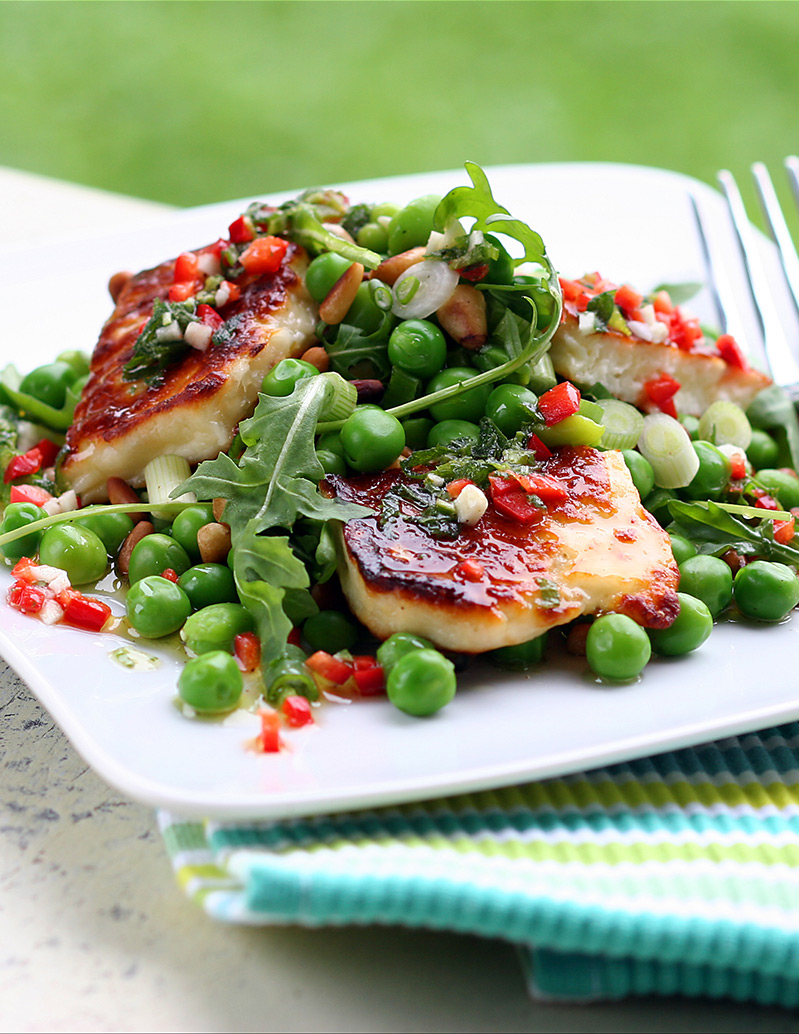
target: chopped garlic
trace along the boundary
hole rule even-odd
[[[476,525],[487,509],[488,501],[484,492],[475,485],[469,484],[464,487],[455,500],[455,510],[459,523],[469,526]]]
[[[214,296],[214,303],[217,308],[224,306],[230,298],[230,286],[225,280],[217,290]]]
[[[42,509],[49,515],[53,515],[73,511],[79,508],[77,495],[74,490],[70,489],[65,492],[60,496],[52,498],[43,504]]]
[[[188,323],[184,335],[185,341],[192,347],[202,352],[207,351],[210,346],[213,333],[213,329],[208,325],[197,322]]]
[[[596,317],[594,312],[585,311],[579,314],[578,322],[580,331],[584,333],[594,333],[597,329]]]
[[[197,266],[199,271],[208,276],[216,276],[221,274],[221,262],[219,257],[210,252],[205,253],[197,256]]]
[[[38,615],[42,622],[47,625],[53,625],[59,622],[63,618],[64,612],[59,603],[53,599],[49,599],[44,602]]]
[[[183,336],[179,323],[174,320],[156,329],[155,334],[156,339],[160,342],[164,342],[181,340]]]

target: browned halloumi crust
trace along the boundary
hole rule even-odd
[[[644,409],[653,409],[644,387],[645,383],[667,373],[682,385],[674,398],[677,412],[699,417],[716,399],[732,401],[745,409],[760,390],[771,383],[768,377],[755,369],[742,370],[727,363],[720,356],[696,350],[684,351],[674,344],[647,342],[612,330],[591,333],[580,331],[577,318],[566,312],[551,342],[549,354],[557,375],[587,387],[599,381],[615,397]]]
[[[585,614],[620,612],[649,628],[669,627],[679,611],[677,588],[679,575],[667,535],[642,505],[620,453],[581,448],[560,448],[540,469],[567,485],[569,500],[550,508],[539,524],[525,527],[500,515],[491,504],[475,527],[462,527],[457,539],[435,539],[409,518],[419,512],[409,503],[402,502],[400,516],[380,527],[376,516],[355,520],[344,525],[340,537],[340,575],[347,600],[359,620],[381,639],[400,631],[423,635],[441,647],[471,654],[521,643]],[[338,498],[379,509],[382,498],[403,474],[389,471],[350,478],[330,476],[325,484]],[[478,561],[484,572],[476,581],[458,571],[464,560]],[[553,607],[548,587],[557,586],[560,600]]]
[[[125,381],[122,374],[143,325],[149,319],[156,298],[166,298],[174,276],[174,259],[132,277],[118,297],[114,311],[104,327],[91,360],[90,376],[67,434],[68,453],[60,472],[86,503],[104,499],[107,477],[118,476],[135,485],[143,484],[143,468],[156,456],[172,452],[194,462],[213,457],[230,445],[238,422],[252,412],[263,377],[280,359],[301,354],[313,341],[316,312],[303,284],[307,258],[303,249],[290,243],[283,264],[275,274],[238,279],[243,295],[219,310],[233,332],[230,340],[201,351],[191,348],[167,369],[162,384],[148,386],[142,381]]]

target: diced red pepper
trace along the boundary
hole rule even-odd
[[[301,629],[298,627],[294,627],[288,635],[287,638],[287,643],[296,646],[301,646]]]
[[[10,589],[7,597],[9,605],[25,614],[38,614],[41,610],[48,598],[48,594],[43,589],[25,582],[18,581]]]
[[[538,401],[540,411],[544,417],[547,426],[551,426],[576,413],[580,406],[581,396],[579,389],[569,381],[563,381],[542,395]]]
[[[224,325],[224,320],[214,308],[207,304],[203,303],[197,307],[197,314],[203,324],[212,327],[213,330],[217,330]]]
[[[576,307],[579,312],[583,312],[587,311],[590,302],[594,296],[583,290],[576,300]]]
[[[14,566],[11,571],[12,577],[16,580],[32,583],[38,580],[34,573],[33,569],[37,566],[32,558],[28,557],[22,557]]]
[[[470,559],[459,562],[455,569],[456,573],[467,581],[476,582],[480,581],[484,577],[485,570],[482,564],[478,561]]]
[[[568,492],[563,482],[553,476],[532,471],[527,474],[512,473],[512,477],[525,492],[536,495],[545,503],[556,503],[565,501],[568,497]]]
[[[795,519],[793,516],[787,520],[778,520],[773,522],[773,526],[774,540],[781,544],[787,545],[791,543],[795,534]]]
[[[377,664],[374,659],[370,657],[371,665],[360,667],[356,666],[353,672],[353,678],[361,696],[365,697],[383,695],[385,691],[385,673],[383,667]]]
[[[731,471],[730,469],[730,476],[732,480],[742,480],[746,475],[746,462],[743,453],[735,453],[730,456]]]
[[[275,236],[266,236],[253,240],[240,257],[241,264],[248,273],[256,275],[275,273],[280,267],[288,247],[288,241]]]
[[[461,269],[456,270],[462,278],[472,282],[478,282],[486,277],[489,270],[488,263],[480,263]]]
[[[447,492],[451,498],[456,499],[467,485],[472,485],[475,483],[469,479],[462,478],[451,481],[446,487]]]
[[[39,486],[23,484],[24,485],[12,485],[10,491],[10,503],[23,502],[32,503],[40,507],[53,498],[52,494],[45,489]]]
[[[281,709],[286,719],[288,725],[295,727],[301,727],[308,724],[313,724],[314,720],[310,703],[305,697],[298,695],[292,695],[287,697],[282,701]]]
[[[253,240],[255,235],[253,229],[252,224],[246,216],[242,215],[231,224],[228,229],[229,238],[232,243],[245,243]]]
[[[259,750],[264,753],[276,753],[280,751],[281,743],[279,732],[280,732],[280,717],[277,712],[260,711],[261,725],[261,731],[256,739],[256,743]]]
[[[575,302],[578,298],[585,290],[584,285],[578,281],[559,278],[560,285],[564,300],[568,302]]]
[[[251,631],[235,635],[233,646],[235,658],[241,670],[246,673],[254,671],[259,667],[261,656],[261,644],[257,635]]]
[[[657,314],[669,314],[673,312],[674,307],[669,294],[666,290],[657,291],[652,300],[653,308]]]
[[[161,573],[161,577],[175,584],[177,584],[179,576],[175,570],[171,568],[166,568]]]
[[[489,475],[492,499],[495,509],[503,515],[518,523],[529,525],[539,523],[543,518],[546,511],[536,505],[530,500],[529,495],[514,479]]]
[[[168,300],[172,302],[182,302],[193,296],[195,293],[197,285],[193,282],[181,283],[174,284],[169,288],[168,295]]]
[[[532,451],[536,459],[543,460],[552,456],[552,452],[546,444],[536,435],[531,432],[527,445],[528,450]]]
[[[672,397],[678,392],[681,386],[679,382],[665,372],[657,377],[644,382],[644,390],[649,400],[657,406],[660,410],[668,415],[676,418],[677,414],[676,407]]]
[[[198,260],[196,255],[191,252],[186,252],[179,255],[175,263],[173,279],[176,284],[187,283],[192,283],[198,278],[199,274]]]
[[[4,483],[8,483],[18,478],[28,476],[39,471],[42,466],[42,455],[37,446],[35,446],[23,454],[19,455],[12,458],[5,470],[4,475]]]
[[[628,285],[622,285],[615,291],[614,300],[616,304],[625,316],[629,317],[637,310],[639,310],[643,302],[643,296]]]
[[[779,510],[782,508],[776,500],[765,492],[758,495],[754,502],[755,507],[771,510]]]
[[[319,650],[310,656],[305,663],[310,670],[336,685],[342,685],[350,679],[353,673],[353,668],[347,663],[324,651]]]
[[[695,342],[704,336],[698,320],[683,317],[679,307],[675,307],[666,321],[668,325],[670,340],[684,351],[691,351]]]
[[[64,605],[64,622],[70,625],[84,630],[98,632],[102,630],[112,613],[110,606],[98,599],[84,596],[79,593],[70,593]]]
[[[43,467],[51,466],[57,457],[61,447],[50,439],[44,438],[36,443],[35,447],[41,454]]]
[[[748,371],[750,367],[747,359],[734,337],[728,334],[723,334],[717,339],[716,344],[719,353],[722,359],[729,365],[743,371]]]

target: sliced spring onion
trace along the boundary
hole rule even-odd
[[[664,413],[652,413],[644,418],[643,427],[636,446],[653,467],[656,486],[669,489],[684,487],[691,482],[699,467],[699,458],[685,429],[678,421]]]
[[[596,404],[602,411],[602,417],[598,420],[605,428],[605,432],[599,443],[599,448],[606,450],[622,450],[634,448],[644,427],[644,416],[633,406],[620,400],[614,399],[598,400]]]
[[[357,401],[357,388],[354,383],[346,380],[336,372],[330,371],[319,375],[326,383],[325,397],[321,409],[319,417],[320,421],[329,421],[346,420],[355,409]]]
[[[458,284],[459,275],[441,260],[429,259],[413,265],[398,278],[393,287],[393,313],[403,319],[425,318],[442,306],[451,296]]]
[[[699,438],[718,445],[728,444],[737,446],[745,451],[751,443],[752,429],[747,416],[741,408],[730,401],[719,400],[712,403],[700,418],[698,430]]]
[[[555,448],[568,445],[575,446],[595,446],[603,436],[604,428],[589,418],[579,413],[575,413],[549,427],[537,428],[535,434],[549,447]]]
[[[176,500],[169,495],[191,475],[191,469],[187,460],[183,457],[172,454],[165,454],[150,461],[144,469],[144,476],[149,500],[151,504],[174,502],[195,502],[196,498],[192,493],[186,493]],[[152,509],[153,515],[167,520],[172,514]]]

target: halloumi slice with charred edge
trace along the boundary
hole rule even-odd
[[[616,311],[610,325],[604,328],[588,307],[598,295],[618,289],[594,273],[578,281],[560,280],[565,294],[562,321],[551,342],[549,353],[557,375],[586,387],[599,382],[615,397],[649,411],[658,409],[657,385],[665,378],[674,380],[676,393],[667,396],[678,413],[699,416],[716,400],[728,400],[745,409],[759,392],[772,382],[766,375],[751,367],[733,341],[727,351],[704,335],[696,318],[684,317],[677,306],[672,306],[665,291],[653,297],[662,304],[659,311],[651,302],[636,310]]]
[[[350,521],[340,529],[340,577],[349,605],[360,621],[382,640],[399,631],[423,635],[442,648],[468,653],[478,653],[524,642],[580,616],[614,612],[626,614],[646,628],[668,628],[680,610],[676,592],[679,575],[666,534],[642,505],[621,453],[569,447],[558,450],[538,468],[566,486],[566,499],[545,509],[536,524],[522,525],[502,515],[491,503],[474,527],[462,526],[456,539],[434,538],[414,520],[420,510],[409,502],[401,502],[398,515],[380,522],[381,501],[406,475],[396,470],[347,478],[332,475],[325,480],[326,490],[342,500],[372,507],[377,516]]]
[[[230,446],[239,421],[252,413],[264,375],[282,359],[299,355],[313,342],[317,311],[303,284],[308,258],[303,248],[290,243],[280,268],[274,274],[238,277],[241,297],[218,308],[229,332],[224,340],[202,351],[189,346],[164,372],[162,382],[148,385],[144,380],[126,381],[122,375],[143,325],[150,318],[156,298],[166,299],[174,279],[174,259],[129,279],[119,296],[113,313],[105,325],[92,357],[90,375],[66,437],[69,451],[61,467],[61,475],[86,503],[106,499],[106,478],[118,476],[136,486],[143,485],[143,470],[150,460],[162,454],[180,455],[192,463],[211,458]]]

